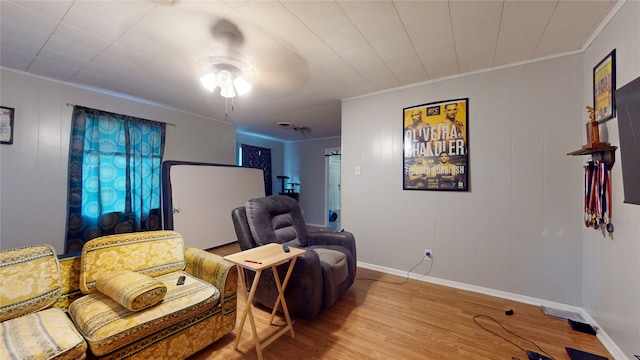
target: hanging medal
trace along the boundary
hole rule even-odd
[[[587,227],[589,227],[588,204],[588,197],[589,187],[588,183],[589,175],[588,166],[586,165],[582,168],[584,168],[584,191],[583,210],[584,214],[583,214],[586,228]]]
[[[604,222],[606,225],[606,229],[608,233],[613,233],[614,227],[611,221],[612,215],[611,211],[612,211],[611,186],[611,179],[610,181],[611,171],[608,169],[606,169],[606,164],[604,164],[604,174],[605,178],[604,185],[605,189],[604,194],[604,201],[603,208],[605,209],[604,218]]]
[[[593,162],[591,161],[586,165],[584,167],[585,171],[584,188],[584,218],[586,227],[592,227],[592,215],[591,206],[592,202],[591,200],[592,184],[593,176],[592,178],[593,166]]]
[[[602,162],[598,161],[596,164],[595,171],[596,175],[594,181],[596,182],[595,197],[595,208],[596,218],[594,226],[594,229],[598,229],[600,225],[604,226],[605,196],[605,183],[606,165]]]
[[[597,162],[590,162],[590,171],[591,175],[589,195],[589,205],[590,223],[590,227],[597,229],[598,225],[597,200],[598,175],[597,166],[598,166]]]

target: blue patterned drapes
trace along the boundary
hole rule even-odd
[[[241,144],[242,152],[242,166],[246,167],[262,169],[264,174],[265,193],[267,196],[272,195],[272,177],[271,160],[270,149]]]
[[[72,118],[69,161],[67,234],[65,248],[65,253],[80,251],[86,241],[99,236],[112,234],[161,229],[160,192],[161,164],[163,155],[166,124],[82,107],[75,105]]]

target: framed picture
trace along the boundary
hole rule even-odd
[[[14,113],[14,109],[8,107],[0,106],[0,144],[12,144],[13,142]]]
[[[610,53],[599,63],[593,68],[593,87],[595,116],[595,120],[599,122],[608,120],[615,117],[615,102],[616,78],[616,54],[615,49]]]
[[[403,109],[403,147],[403,190],[429,190],[468,191],[469,187],[468,117],[469,105],[469,98],[429,103],[410,107]]]

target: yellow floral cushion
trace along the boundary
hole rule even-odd
[[[95,286],[97,290],[111,298],[130,311],[138,311],[154,305],[163,299],[167,291],[167,287],[162,283],[148,276],[127,270],[117,272],[108,274],[102,276],[96,280]]]
[[[81,264],[81,256],[79,252],[69,254],[59,255],[58,259],[61,271],[61,294],[54,306],[61,309],[66,312],[70,303],[71,303],[83,295],[79,288],[79,279]]]
[[[81,256],[80,290],[85,294],[96,292],[95,281],[104,274],[124,270],[128,270],[154,277],[184,269],[186,264],[184,253],[184,245],[182,237],[179,233],[172,231],[149,231],[105,236],[93,239],[84,244]]]
[[[43,309],[55,303],[60,294],[61,288],[59,263],[53,248],[48,245],[37,245],[22,248],[3,250],[0,254],[0,279],[0,322]]]
[[[110,298],[99,292],[86,295],[75,301],[69,307],[69,313],[79,331],[87,341],[94,355],[101,356],[112,352],[135,342],[147,336],[155,337],[166,329],[173,327],[181,329],[209,316],[211,311],[220,311],[219,303],[220,293],[215,286],[181,271],[160,276],[155,278],[167,287],[167,293],[162,301],[155,306],[136,312],[126,309]],[[177,285],[177,280],[182,274],[186,277],[184,285]]]
[[[5,321],[0,325],[0,359],[82,359],[86,358],[87,344],[64,312],[57,308],[50,308],[41,311]]]

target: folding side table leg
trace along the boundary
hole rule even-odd
[[[242,318],[240,323],[239,328],[234,347],[237,351],[240,338],[243,331],[244,326],[247,315],[249,315],[250,324],[251,324],[253,338],[257,354],[259,360],[263,360],[262,359],[261,345],[258,336],[252,311],[252,301],[255,294],[262,270],[257,270],[255,273],[251,289],[248,296]],[[245,293],[247,292],[246,283],[244,279],[243,268],[238,266],[239,277],[240,277],[242,286]]]
[[[278,297],[275,304],[273,309],[271,315],[270,323],[273,323],[274,318],[278,308],[282,305],[284,315],[288,326],[290,330],[290,334],[293,339],[295,336],[292,325],[288,309],[284,295],[284,291],[288,283],[294,267],[297,258],[293,258],[290,262],[284,281],[280,284],[279,276],[275,267],[272,267],[276,285],[278,290]]]

